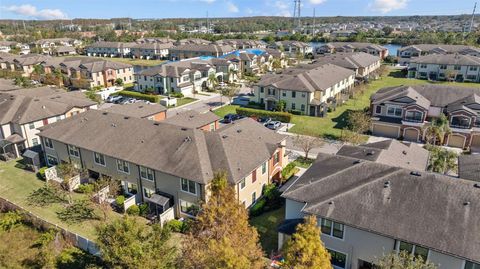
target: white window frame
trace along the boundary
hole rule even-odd
[[[267,162],[264,162],[262,165],[262,174],[263,176],[266,172],[267,174]]]
[[[56,161],[58,165],[58,158],[52,155],[48,154],[46,154],[46,161],[49,166],[54,166],[54,164],[51,164],[48,160],[49,156],[50,157],[56,160]]]
[[[146,180],[151,181],[153,182],[155,179],[155,171],[152,169],[142,166],[140,166],[140,176],[141,178]],[[146,177],[143,177],[142,172],[142,170],[145,170],[145,173]],[[153,179],[148,178],[149,174],[149,172],[151,172],[152,178]]]
[[[117,159],[116,162],[117,171],[118,171],[125,174],[130,174],[130,171],[129,162]],[[120,165],[121,163],[123,170],[120,170],[119,167],[119,163]],[[124,171],[125,167],[126,167],[128,171]]]
[[[29,122],[29,129],[31,130],[35,129],[35,122],[31,122],[30,124]]]
[[[126,185],[125,183],[125,192],[131,195],[135,195],[138,194],[139,188],[138,190],[139,186],[139,185],[135,183],[132,183],[128,181],[125,181]],[[129,185],[133,185],[131,186],[135,185],[136,187],[137,193],[135,193],[135,194],[129,191]]]
[[[401,118],[403,115],[403,111],[402,107],[398,106],[391,105],[387,105],[386,115],[390,117]],[[392,116],[389,112],[390,107],[391,108],[396,109],[394,110],[400,109],[401,113],[400,116],[395,115],[395,110]]]
[[[44,143],[45,147],[50,149],[54,149],[53,142],[50,138],[44,138]]]
[[[320,230],[322,235],[323,235],[343,241],[345,237],[345,225],[334,221],[330,219],[326,218],[320,218]],[[342,236],[341,238],[336,236],[335,237],[333,232],[335,224],[338,224],[342,226]],[[325,233],[322,231],[322,227],[324,219],[326,221],[330,221],[331,223],[330,231],[329,233]]]
[[[198,191],[197,190],[197,183],[194,181],[188,179],[182,178],[180,178],[180,190],[185,193],[187,193],[193,195],[197,195]],[[194,183],[194,187],[195,191],[194,193],[190,191],[190,184],[188,183],[192,182]],[[187,182],[187,191],[183,190],[183,182],[181,181],[186,180]]]
[[[143,190],[143,196],[146,198],[151,198],[151,195],[155,194],[155,190],[153,190],[149,188],[144,187]],[[146,192],[151,192],[150,197],[146,195],[148,193]]]
[[[180,199],[179,200],[179,207],[180,213],[194,218],[196,216],[187,213],[183,211],[182,210],[182,202],[187,203],[185,204],[195,205],[199,206],[197,204],[190,202]]]
[[[396,240],[395,250],[397,254],[398,253],[400,252],[400,243],[403,242],[412,245],[412,252],[408,254],[410,254],[415,255],[415,251],[417,246],[416,244],[400,240]],[[429,248],[421,246],[419,246],[419,247],[427,249],[427,262],[430,258],[430,256],[431,252]]]
[[[239,186],[240,190],[243,190],[246,186],[246,182],[245,178],[240,181]]]
[[[68,150],[69,156],[76,158],[80,158],[80,149],[77,147],[73,145],[68,145]],[[72,154],[72,150],[73,152],[77,152],[78,155]]]
[[[40,144],[39,141],[39,139],[35,137],[36,138],[32,138],[32,146],[36,146]]]
[[[331,251],[332,251],[345,255],[345,267],[339,267],[332,264],[332,267],[335,269],[344,269],[348,268],[348,253],[342,252],[344,251],[339,251],[335,249],[327,247],[326,249]]]
[[[450,121],[450,126],[454,128],[456,127],[461,128],[463,127],[457,125],[453,125],[453,119],[458,117],[459,118],[464,118],[468,119],[469,124],[467,125],[471,126],[472,122],[472,119],[470,117],[463,115],[452,115]]]
[[[93,152],[93,156],[94,162],[96,165],[103,166],[105,167],[106,165],[106,160],[105,155],[95,152]],[[103,162],[104,162],[103,164],[96,161],[97,158],[96,157],[97,154],[103,158]]]

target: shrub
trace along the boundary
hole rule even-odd
[[[130,215],[138,216],[140,213],[140,209],[138,205],[133,205],[129,207],[126,211],[127,214]]]
[[[144,216],[146,216],[149,212],[149,207],[147,203],[144,203],[139,205],[139,215]]]
[[[27,201],[29,205],[38,206],[44,206],[49,205],[55,203],[63,203],[67,201],[67,197],[57,188],[53,186],[49,185],[46,185],[34,191],[27,197]]]
[[[120,195],[116,197],[115,202],[118,207],[122,207],[124,206],[125,198],[123,195]]]
[[[159,103],[159,96],[155,95],[151,95],[138,92],[123,90],[118,93],[118,95],[124,96],[126,97],[130,97],[143,100],[149,101],[155,103]]]
[[[288,112],[294,115],[303,115],[305,114],[301,111],[297,110],[291,110]]]
[[[284,169],[283,167],[282,174],[282,179],[286,181],[287,180],[294,175],[297,170],[298,172],[298,169],[295,169],[296,167],[295,163],[289,163]]]
[[[47,167],[41,167],[38,171],[38,177],[44,180],[46,180],[45,174],[45,170],[49,168]]]
[[[261,215],[264,211],[264,207],[266,204],[266,200],[263,198],[261,198],[251,207],[250,211],[250,215],[253,216],[257,216]]]
[[[13,228],[22,222],[23,218],[23,217],[19,212],[15,211],[11,211],[1,215],[0,216],[0,230],[7,231],[11,230]]]
[[[79,222],[92,219],[98,219],[94,209],[90,202],[85,200],[79,200],[57,212],[57,217],[61,220],[67,223],[72,223]]]
[[[180,220],[172,219],[166,223],[166,226],[170,231],[180,233],[184,231],[185,229],[186,224]]]
[[[88,194],[93,193],[95,188],[94,184],[91,184],[87,183],[85,184],[81,184],[76,190],[76,192]]]
[[[177,98],[183,98],[184,96],[184,94],[182,93],[173,92],[169,95],[172,97]]]
[[[288,123],[291,121],[291,114],[286,112],[275,112],[263,110],[247,108],[243,108],[241,107],[236,109],[237,114],[249,117],[251,116],[260,117],[269,117],[275,120]]]

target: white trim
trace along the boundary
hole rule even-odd
[[[125,174],[130,174],[130,169],[129,162],[118,159],[116,159],[116,165],[117,171],[118,171]],[[125,170],[120,170],[118,167],[118,163],[119,161],[122,162],[126,163],[127,165],[126,164],[128,172],[123,171]],[[122,165],[123,167],[123,164]]]
[[[403,109],[403,107],[396,105],[388,105],[387,103],[386,107],[386,111],[385,115],[389,117],[400,118],[402,118],[404,114]],[[401,112],[400,116],[396,116],[395,113],[392,115],[391,116],[388,112],[389,108],[400,109],[401,111]]]
[[[102,154],[97,152],[92,152],[93,156],[93,161],[95,165],[96,163],[96,165],[106,167],[106,160],[105,155]],[[104,164],[98,163],[97,164],[96,160],[95,154],[99,154],[99,155],[103,156],[103,158]],[[118,169],[118,166],[117,167]]]
[[[197,196],[198,191],[197,190],[197,182],[184,178],[180,178],[180,190],[181,192],[196,196]],[[189,189],[189,184],[188,184],[190,181],[195,183],[195,193],[193,193],[189,191],[184,191],[182,188],[182,181],[183,179],[187,180],[187,189]]]
[[[178,205],[180,214],[183,214],[188,216],[192,218],[196,218],[196,216],[188,214],[188,213],[183,212],[181,208],[182,208],[181,203],[184,202],[194,205],[200,206],[198,204],[184,200],[183,200],[179,198],[178,199]]]
[[[467,118],[469,122],[469,124],[467,125],[471,126],[472,118],[467,116],[463,114],[459,114],[461,115],[452,115],[450,119],[450,127],[455,128],[461,128],[463,127],[459,127],[452,124],[453,120],[453,118],[458,117],[460,117]],[[468,129],[467,127],[466,129]]]
[[[155,170],[151,169],[141,165],[137,165],[139,166],[139,172],[141,179],[148,180],[146,181],[154,182],[155,180]],[[146,172],[147,178],[143,177],[142,174],[142,168],[145,168],[146,170]],[[148,176],[148,170],[152,171],[153,177],[153,179],[149,179]]]
[[[50,166],[54,166],[54,165],[49,163],[48,158],[49,157],[51,157],[57,161],[57,165],[58,163],[58,158],[52,155],[48,154],[46,154],[46,163]]]
[[[342,254],[345,255],[346,259],[345,257],[345,267],[341,268],[343,267],[334,266],[332,263],[332,267],[336,269],[337,268],[345,269],[349,268],[349,266],[348,253],[344,253],[343,251],[339,251],[333,248],[325,246],[325,247],[327,250],[328,252],[328,250],[337,252]]]
[[[67,145],[69,156],[76,158],[80,158],[80,148],[73,145],[67,144]],[[73,154],[71,154],[70,147],[74,147],[78,153],[78,156],[77,156]]]

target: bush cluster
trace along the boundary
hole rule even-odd
[[[169,221],[165,224],[168,229],[173,232],[181,233],[185,233],[186,232],[188,228],[188,224],[187,222],[174,219]]]
[[[150,95],[138,92],[132,91],[123,90],[118,93],[118,95],[124,96],[126,97],[130,97],[143,100],[149,101],[155,103],[159,103],[160,98],[156,95]]]
[[[253,116],[258,117],[269,117],[275,120],[287,123],[291,122],[291,114],[286,112],[275,112],[263,110],[248,108],[244,108],[240,107],[236,109],[236,113],[240,115],[243,115],[249,117]]]
[[[280,197],[281,193],[280,192],[275,184],[266,185],[263,191],[263,195],[250,209],[250,216],[257,216],[263,213],[271,211],[279,208],[283,206],[284,200]]]
[[[169,96],[176,98],[183,98],[184,96],[184,94],[182,93],[174,92],[169,94],[171,95]]]
[[[282,179],[285,181],[289,179],[294,175],[296,171],[297,171],[296,166],[294,163],[290,163],[284,167],[282,171]]]

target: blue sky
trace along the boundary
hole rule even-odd
[[[293,0],[36,0],[0,0],[0,19],[47,19],[70,18],[108,18],[117,17],[152,18],[205,17],[207,10],[211,17],[230,17],[271,15],[276,16],[290,16],[293,12]],[[335,16],[342,15],[347,16],[394,15],[447,15],[471,13],[475,0],[302,0],[302,15],[311,16],[315,7],[317,16]]]

